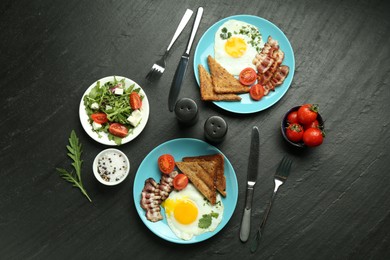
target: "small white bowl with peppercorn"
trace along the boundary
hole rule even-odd
[[[281,124],[281,131],[284,138],[287,142],[294,146],[299,147],[313,147],[321,145],[325,136],[324,131],[324,122],[321,116],[318,112],[319,106],[315,104],[305,104],[303,105],[294,107],[289,110],[283,117]]]
[[[129,173],[130,167],[130,163],[127,156],[121,151],[117,149],[113,148],[109,148],[102,151],[96,156],[93,165],[93,171],[96,178],[99,182],[105,185],[109,186],[113,186],[118,184],[124,181]]]

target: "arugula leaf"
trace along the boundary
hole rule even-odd
[[[62,168],[56,168],[62,178],[69,182],[73,184],[73,187],[76,187],[80,189],[80,190],[86,197],[91,203],[92,201],[83,186],[81,176],[81,168],[83,161],[81,158],[82,150],[82,146],[74,130],[73,129],[69,138],[69,145],[66,146],[66,147],[68,151],[67,155],[74,161],[71,164],[75,170],[75,174],[72,170],[72,172],[68,172],[68,171]]]

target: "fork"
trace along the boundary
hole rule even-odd
[[[155,62],[150,70],[146,76],[146,79],[152,82],[156,80],[161,77],[165,70],[166,64],[166,59],[172,46],[185,27],[192,15],[193,11],[189,9],[187,9],[179,24],[173,37],[165,52],[163,56]]]
[[[280,162],[275,174],[274,179],[274,190],[271,198],[269,202],[261,223],[256,233],[255,238],[252,243],[251,248],[251,252],[253,253],[257,250],[261,237],[262,237],[264,228],[273,203],[274,199],[279,188],[287,179],[288,175],[289,175],[292,163],[291,159],[285,156]]]

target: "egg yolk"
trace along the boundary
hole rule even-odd
[[[225,52],[231,56],[236,58],[240,57],[245,53],[247,49],[247,45],[244,39],[237,37],[230,37],[226,42],[224,48],[225,46]]]
[[[194,222],[197,218],[198,213],[198,209],[194,202],[190,200],[173,200],[167,199],[163,204],[167,214],[170,216],[173,211],[174,218],[180,223],[184,225],[190,224],[190,223]]]

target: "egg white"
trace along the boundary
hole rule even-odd
[[[198,214],[195,221],[187,225],[178,222],[175,218],[173,213],[169,215],[166,213],[167,209],[165,211],[166,218],[168,225],[175,235],[180,238],[184,240],[189,240],[196,236],[206,232],[210,232],[215,230],[222,220],[224,208],[223,204],[221,200],[221,196],[217,193],[217,202],[215,205],[211,205],[205,198],[193,185],[189,183],[186,188],[180,191],[175,190],[171,192],[167,200],[191,200],[196,206],[198,210]],[[219,214],[217,218],[212,217],[212,222],[209,227],[204,229],[199,227],[198,226],[199,221],[204,214],[210,214],[211,212]],[[169,209],[173,212],[174,209]]]
[[[260,33],[257,28],[252,25],[245,22],[234,20],[229,20],[221,25],[217,31],[215,35],[214,48],[215,56],[215,60],[230,73],[234,75],[234,76],[238,76],[244,68],[250,67],[256,70],[253,60],[257,54],[264,45]],[[245,53],[240,57],[233,57],[228,54],[225,50],[225,45],[227,41],[226,37],[228,32],[230,37],[235,37],[243,39],[245,41],[247,48]],[[249,27],[253,28],[260,36],[260,38],[256,38],[256,45],[252,46],[252,40],[251,35],[241,33],[240,30],[243,28],[247,28]],[[224,35],[225,37],[221,36]]]

